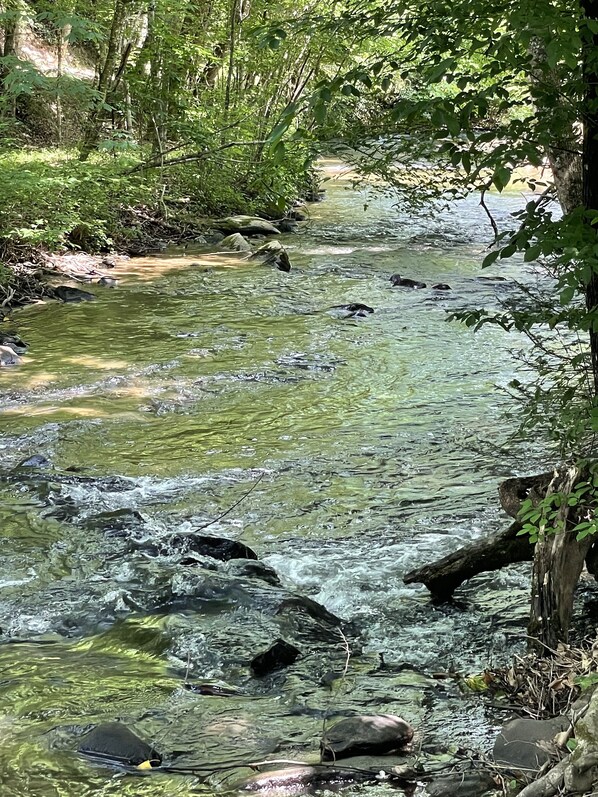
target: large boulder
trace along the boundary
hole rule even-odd
[[[362,754],[371,755],[388,753],[402,749],[413,739],[413,729],[405,720],[395,715],[387,714],[385,715],[357,716],[344,719],[327,730],[321,742],[322,757],[326,760],[334,760]]]
[[[278,241],[270,241],[262,246],[253,253],[252,259],[259,259],[268,264],[276,267],[277,269],[288,273],[291,269],[290,259],[284,246]]]
[[[251,244],[245,239],[241,233],[234,233],[222,239],[219,245],[222,248],[229,251],[240,252],[251,252],[252,250]]]
[[[531,774],[536,772],[549,762],[556,752],[554,738],[569,727],[569,720],[562,716],[546,720],[535,720],[530,718],[516,719],[505,724],[496,740],[493,751],[494,758],[497,763],[507,767],[512,770]]]
[[[214,226],[224,233],[228,235],[235,233],[248,236],[265,235],[279,235],[280,232],[274,224],[258,217],[240,215],[238,216],[228,217],[214,222]]]

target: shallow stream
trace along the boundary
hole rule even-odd
[[[418,219],[396,210],[389,198],[369,197],[340,179],[329,180],[327,201],[310,207],[311,221],[296,235],[282,236],[293,265],[290,275],[199,248],[131,261],[117,268],[117,289],[95,288],[97,303],[33,306],[14,315],[15,326],[31,347],[22,367],[0,371],[0,672],[0,779],[3,797],[107,797],[111,795],[190,795],[234,787],[249,760],[314,756],[326,718],[362,713],[398,713],[414,724],[425,742],[489,749],[497,724],[477,698],[461,696],[453,681],[433,678],[438,671],[472,672],[509,654],[523,630],[527,596],[526,568],[478,577],[460,590],[455,604],[435,607],[423,587],[405,587],[401,574],[507,522],[497,506],[496,485],[501,478],[535,468],[534,458],[496,447],[509,431],[500,390],[515,373],[509,349],[522,343],[495,328],[475,334],[445,318],[448,310],[495,305],[512,290],[510,268],[505,281],[480,279],[479,261],[491,235],[484,213],[473,199]],[[121,719],[179,765],[240,765],[208,779],[169,774],[137,776],[91,765],[75,754],[79,739],[93,724]],[[249,544],[282,580],[279,586],[226,563],[183,564],[175,549],[148,554],[154,542],[203,526],[242,501],[204,531]],[[354,651],[341,687],[331,688],[326,672],[342,672],[346,662],[344,638],[298,611],[280,612],[281,602],[298,592],[348,621]],[[247,662],[276,638],[287,633],[304,653],[295,665],[263,679],[252,677]],[[396,272],[428,283],[449,283],[451,291],[391,289],[388,277]],[[203,695],[184,687],[186,683],[226,683],[240,693],[227,698]],[[515,194],[490,197],[499,224],[525,200]],[[366,318],[346,318],[332,306],[362,301],[376,310]],[[31,455],[43,455],[51,464],[17,469]]]

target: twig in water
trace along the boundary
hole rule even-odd
[[[202,531],[220,520],[229,514],[234,509],[254,491],[264,477],[263,472],[249,490],[243,495],[231,506],[225,511],[212,520],[195,530],[198,532]]]

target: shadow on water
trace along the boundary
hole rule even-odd
[[[16,319],[31,352],[20,369],[0,372],[2,440],[0,602],[1,733],[0,776],[7,796],[189,795],[232,787],[245,768],[209,780],[177,775],[133,776],[86,763],[73,753],[81,736],[96,723],[121,719],[158,747],[167,759],[188,766],[316,755],[324,719],[370,712],[398,713],[414,724],[426,741],[488,748],[494,723],[477,701],[461,696],[452,682],[432,679],[434,670],[471,671],[511,650],[507,632],[523,625],[527,588],[525,567],[478,578],[460,591],[458,604],[434,607],[424,589],[402,585],[403,572],[505,523],[495,504],[496,481],[522,466],[515,458],[499,461],[489,443],[505,437],[504,398],[496,387],[512,378],[509,335],[490,328],[479,334],[446,322],[446,311],[465,306],[493,306],[510,288],[509,281],[480,281],[477,267],[489,236],[481,209],[468,200],[439,215],[415,219],[393,209],[389,199],[371,199],[365,214],[363,197],[340,182],[330,184],[328,201],[314,207],[302,233],[285,238],[294,268],[289,274],[204,252],[175,252],[124,264],[118,290],[97,289],[98,303],[26,309]],[[244,541],[279,575],[205,557],[186,565],[168,536],[200,528],[240,499],[261,475],[261,481],[236,509],[209,527],[209,533]],[[303,653],[295,664],[265,679],[252,676],[249,661],[279,636],[293,640]],[[332,690],[325,676],[344,667],[343,639],[335,625],[314,616],[294,595],[309,596],[345,620],[355,651],[341,689]],[[393,290],[387,278],[397,272],[429,284],[449,283],[451,292]],[[365,319],[339,318],[329,308],[356,301],[376,309]],[[185,681],[226,685],[239,693],[224,698],[186,689]],[[518,196],[491,197],[496,218],[504,219],[524,201]],[[50,466],[11,470],[34,453],[47,456]],[[379,671],[381,652],[389,667]]]

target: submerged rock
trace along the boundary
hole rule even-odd
[[[19,468],[47,468],[52,466],[50,460],[43,455],[35,454],[19,463],[16,467]]]
[[[402,749],[413,737],[413,729],[405,720],[395,715],[388,714],[384,715],[360,716],[343,719],[327,730],[325,735],[321,742],[322,757],[329,760],[348,757],[363,754],[385,754]]]
[[[340,784],[376,782],[379,776],[379,772],[368,772],[364,770],[347,769],[306,764],[302,766],[287,767],[259,773],[248,778],[241,786],[242,790],[254,792],[259,792],[278,797],[285,795],[313,794],[315,789],[333,789],[335,792]]]
[[[390,281],[393,287],[400,287],[414,289],[422,289],[427,287],[426,283],[408,278],[404,278],[399,274],[395,274],[390,277]]]
[[[252,660],[250,666],[256,676],[264,676],[276,670],[293,664],[301,654],[301,651],[293,645],[282,639],[278,639],[266,650],[255,656]]]
[[[79,748],[79,752],[88,756],[121,765],[139,767],[147,764],[142,768],[148,768],[159,766],[162,761],[162,756],[150,745],[142,740],[124,725],[117,722],[102,724],[93,729],[84,739]]]
[[[20,364],[22,360],[11,346],[0,345],[0,367],[11,366]]]
[[[244,559],[257,560],[258,556],[252,549],[240,542],[226,538],[192,533],[178,533],[153,542],[142,544],[143,549],[155,555],[166,555],[174,553],[185,554],[196,554],[200,556],[210,557],[224,562],[234,559]],[[192,564],[193,559],[188,562],[181,562]]]
[[[443,283],[437,283],[432,286],[432,289],[440,291],[448,291],[452,290],[451,286],[447,284]]]
[[[87,301],[95,301],[95,297],[94,294],[69,286],[57,286],[49,290],[48,294],[51,298],[55,298],[61,300],[66,303],[82,302]]]
[[[566,717],[562,716],[546,720],[522,719],[516,719],[505,724],[496,740],[493,751],[495,761],[514,770],[531,773],[536,772],[545,764],[551,760],[556,751],[554,743],[554,737],[563,731],[567,730],[570,724]]]
[[[280,231],[270,222],[258,217],[239,215],[240,216],[228,217],[214,222],[214,226],[224,233],[229,234],[238,233],[249,236],[264,235],[279,235]]]
[[[344,305],[336,305],[331,308],[332,311],[336,311],[334,314],[344,318],[364,318],[373,313],[374,313],[374,309],[364,304],[358,303],[351,303]]]
[[[114,278],[103,276],[98,280],[97,284],[104,287],[116,287],[118,284],[118,280]]]
[[[272,586],[280,586],[281,582],[279,577],[273,568],[261,561],[248,559],[231,559],[229,563],[226,571],[228,575],[235,577],[256,578]]]
[[[219,245],[224,249],[237,252],[251,252],[252,250],[251,244],[239,233],[234,233],[222,239]]]
[[[277,269],[288,273],[291,269],[291,264],[286,250],[279,241],[272,241],[265,244],[252,254],[252,259],[260,259],[267,264],[275,266]]]

